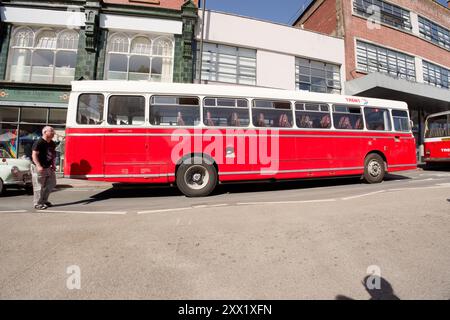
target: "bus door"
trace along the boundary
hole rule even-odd
[[[107,123],[107,127],[104,140],[104,173],[106,176],[111,175],[121,175],[125,176],[134,174],[139,175],[154,173],[150,171],[148,163],[149,157],[149,150],[147,131],[145,124],[145,100],[144,96],[133,96],[115,95],[109,97],[108,104]]]

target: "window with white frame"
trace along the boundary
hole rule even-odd
[[[172,82],[173,78],[174,39],[172,37],[151,35],[131,35],[123,33],[115,33],[109,36],[107,50],[108,50],[105,77],[109,80],[148,80],[158,82]]]
[[[74,80],[77,57],[79,34],[77,30],[44,28],[34,28],[17,26],[13,28],[10,48],[8,80],[15,82],[28,82],[43,83],[70,84],[70,81]]]
[[[376,13],[377,13],[376,8],[379,9],[379,15],[381,22],[392,26],[406,30],[412,30],[411,19],[409,11],[402,8],[393,4],[380,0],[354,0],[353,4],[354,12],[368,18],[373,18],[377,16]]]
[[[449,89],[450,77],[450,70],[444,68],[426,61],[423,61],[423,72],[424,82],[431,85],[441,88]]]
[[[393,76],[413,81],[416,81],[415,66],[415,61],[414,57],[395,51],[385,48],[360,41],[357,41],[357,70],[370,73],[377,72],[385,73]]]
[[[444,28],[429,20],[420,16],[419,17],[419,31],[421,36],[426,39],[440,46],[450,50],[450,32],[448,29]]]
[[[300,58],[296,58],[296,86],[297,90],[327,93],[333,93],[340,94],[341,90],[341,86],[340,67],[337,65],[331,64],[313,60]]]
[[[257,50],[210,43],[204,43],[203,47],[202,64],[201,80],[223,82],[248,85],[256,85],[256,51]],[[197,65],[197,80],[199,77],[199,70]],[[200,57],[200,48],[197,52],[197,56]]]

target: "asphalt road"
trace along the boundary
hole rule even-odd
[[[20,191],[11,191],[0,199],[0,299],[208,299],[371,299],[381,292],[366,289],[364,279],[373,269],[381,273],[384,298],[412,299],[450,299],[450,171],[426,171],[418,170],[390,176],[380,185],[366,185],[355,179],[287,182],[272,184],[221,185],[214,195],[206,198],[185,198],[173,187],[130,187],[112,188],[108,185],[87,185],[81,188],[59,188],[49,199],[56,205],[43,213],[31,209],[32,196]]]

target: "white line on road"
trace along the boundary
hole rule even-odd
[[[23,210],[13,210],[11,211],[0,211],[0,215],[2,213],[25,213],[29,211]]]
[[[137,212],[137,214],[144,214],[161,213],[174,211],[178,211],[191,210],[194,208],[192,207],[181,207],[183,208],[178,208],[160,209],[155,210],[141,211]]]
[[[228,204],[217,204],[213,205],[208,206],[210,207],[221,207],[228,206]]]
[[[374,192],[358,195],[357,195],[349,197],[342,198],[342,200],[348,200],[358,198],[364,197],[380,193],[385,192],[385,190],[381,190],[379,191]]]
[[[251,202],[235,203],[238,205],[261,205],[280,204],[295,204],[308,203],[312,203],[331,202],[336,201],[336,199],[324,199],[320,200],[314,200],[294,201],[286,201],[266,202]]]
[[[418,190],[431,189],[435,189],[450,188],[450,184],[441,184],[439,185],[427,187],[423,187],[405,188],[401,188],[389,189],[386,191],[401,191]]]
[[[41,211],[39,212],[46,213],[62,213],[85,214],[94,214],[113,215],[126,215],[127,213],[128,212],[123,212],[105,211],[68,211],[50,210],[44,210],[46,211]]]

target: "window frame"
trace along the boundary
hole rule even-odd
[[[295,125],[295,113],[294,111],[295,107],[294,103],[296,103],[292,100],[278,99],[276,99],[255,98],[251,99],[251,106],[250,104],[251,112],[251,123],[252,127],[259,129],[274,130],[288,130],[297,129]],[[252,112],[256,109],[261,110],[285,110],[287,115],[289,112],[292,120],[290,127],[270,126],[266,126],[262,127],[255,125],[253,117],[254,116],[254,112]],[[289,103],[290,107],[288,111],[288,109],[264,108],[266,107],[256,107],[255,105],[257,101],[266,101],[274,103],[274,102],[281,103]]]
[[[363,110],[363,106],[359,105],[351,105],[343,103],[333,103],[332,106],[332,112],[331,110],[333,127],[336,131],[360,132],[367,131],[367,127],[365,121],[364,113]],[[353,129],[355,128],[349,129],[344,129],[338,128],[338,125],[334,119],[335,114],[351,114],[353,113],[343,112],[336,112],[335,109],[336,106],[340,106],[350,108],[359,108],[360,112],[361,120],[362,120],[363,128],[361,129]]]
[[[175,40],[169,36],[161,34],[148,34],[140,33],[130,34],[118,31],[113,33],[108,37],[105,55],[104,80],[119,81],[130,80],[130,61],[132,57],[145,57],[149,59],[149,73],[139,73],[143,75],[146,74],[148,78],[143,81],[162,82],[172,83],[173,81],[175,62]],[[126,77],[123,79],[118,79],[110,78],[111,55],[122,56],[126,57]],[[132,50],[133,41],[139,38],[144,38],[150,42],[149,54],[135,53]],[[127,41],[127,51],[125,52],[111,50],[112,42],[113,38],[119,36],[124,37]],[[170,55],[160,55],[153,53],[159,40],[164,40],[169,42],[171,46],[171,50]],[[154,58],[160,58],[162,61],[162,67],[161,74],[153,74],[152,69]],[[170,73],[165,76],[163,71],[165,59],[170,59]],[[159,76],[159,81],[155,80],[154,75]],[[139,78],[134,80],[139,81]]]
[[[148,98],[146,94],[140,94],[126,93],[128,94],[122,93],[109,93],[105,98],[105,100],[103,122],[106,126],[115,128],[119,128],[123,126],[125,128],[131,128],[135,127],[137,128],[144,127],[148,125],[147,120],[147,110]],[[140,97],[144,98],[144,122],[141,124],[121,125],[120,123],[119,125],[115,124],[110,124],[108,120],[109,114],[109,106],[111,97],[117,97],[115,96],[136,97]]]
[[[308,91],[306,90],[300,89],[301,84],[308,84],[309,88],[308,92],[331,93],[334,94],[339,94],[342,92],[342,88],[341,65],[326,62],[309,58],[303,57],[295,57],[295,74],[296,90],[301,91]],[[313,70],[324,71],[326,77],[322,78],[315,76],[313,78],[325,79],[325,86],[317,85],[312,84],[313,73],[312,75]],[[323,69],[320,69],[313,67],[313,63],[318,63],[323,64]],[[301,68],[309,68],[309,75],[301,72]],[[325,89],[325,92],[314,90],[313,91],[313,87],[320,87]],[[303,76],[304,77],[309,76],[309,82],[302,81],[299,79]],[[329,67],[337,67],[338,72],[328,70]],[[302,59],[308,61],[308,66],[301,64]],[[328,75],[329,71],[333,74],[333,78],[329,78]],[[339,86],[334,86],[335,81],[339,81]],[[339,80],[335,80],[334,77],[337,73]],[[333,86],[328,85],[329,81],[333,81]],[[340,91],[338,93],[332,92],[334,90]]]
[[[294,104],[295,126],[295,128],[299,130],[314,131],[325,131],[327,132],[334,129],[333,123],[332,110],[332,105],[333,104],[324,102],[308,101],[295,101]],[[300,127],[298,123],[297,122],[297,104],[313,104],[324,105],[328,106],[328,112],[322,111],[306,110],[305,108],[304,112],[320,113],[323,114],[327,113],[330,117],[330,127],[328,128],[306,128]],[[302,112],[302,110],[298,110],[298,112]]]
[[[201,115],[202,117],[201,122],[202,126],[209,128],[228,128],[247,129],[253,126],[252,120],[251,107],[252,102],[249,98],[235,97],[230,97],[210,96],[202,96],[201,111]],[[229,109],[236,110],[246,110],[248,113],[248,119],[249,123],[245,126],[219,126],[217,125],[213,126],[209,126],[204,123],[204,119],[205,113],[207,108]],[[235,100],[236,102],[234,107],[228,106],[217,106],[217,101],[215,106],[206,106],[205,101],[208,99],[217,99],[215,100],[222,99]],[[237,100],[243,100],[247,102],[247,107],[237,107]]]
[[[7,81],[12,82],[38,83],[49,84],[60,84],[67,85],[71,83],[56,81],[57,76],[56,73],[57,69],[61,69],[65,67],[57,67],[56,64],[58,53],[65,52],[75,53],[75,57],[78,57],[78,49],[80,38],[80,30],[78,29],[57,28],[45,27],[38,27],[34,28],[29,26],[19,25],[14,25],[13,28],[11,38],[9,44],[9,48],[6,77]],[[52,52],[53,56],[52,65],[45,68],[51,68],[51,76],[48,82],[40,81],[33,81],[33,72],[35,67],[33,63],[35,53],[40,51],[47,51]],[[13,59],[17,50],[22,50],[28,54],[29,54],[29,66],[24,66],[30,69],[29,70],[28,79],[22,81],[12,80],[12,72],[14,67],[20,65],[13,65]],[[45,32],[53,32],[55,35],[55,48],[45,48],[37,46],[37,42],[39,39],[39,35]],[[22,30],[26,30],[32,34],[31,46],[26,46],[16,45],[16,37]],[[76,34],[74,42],[74,49],[70,49],[62,47],[59,47],[61,38],[64,34],[70,34],[68,33]],[[69,68],[74,75],[70,82],[75,79],[76,64],[76,60],[73,68]]]
[[[394,130],[394,125],[391,111],[392,110],[387,107],[366,106],[365,106],[364,106],[362,112],[363,110],[363,116],[364,120],[365,128],[364,130],[372,132],[393,132]],[[367,123],[365,111],[367,109],[381,109],[388,112],[389,122],[390,128],[392,129],[388,130],[381,130],[369,129],[368,123]]]
[[[75,119],[74,123],[78,126],[86,126],[84,127],[91,126],[100,127],[100,126],[104,127],[105,126],[107,121],[105,121],[105,115],[107,111],[106,109],[108,101],[107,97],[108,98],[109,94],[102,93],[98,92],[84,92],[77,95],[77,106],[75,114]],[[88,124],[83,124],[78,122],[78,115],[80,106],[79,101],[80,103],[80,97],[84,95],[99,95],[103,96],[103,105],[102,116],[99,124],[92,124],[86,123]]]
[[[181,128],[202,127],[203,125],[203,118],[202,113],[203,115],[202,101],[203,97],[199,95],[181,95],[159,94],[153,94],[148,96],[148,101],[146,110],[147,114],[147,126],[155,128]],[[199,124],[181,126],[177,125],[159,125],[151,123],[151,117],[152,99],[155,97],[159,97],[192,98],[198,98],[199,118]],[[187,105],[193,108],[195,105]],[[179,105],[170,105],[173,106],[181,106]]]

